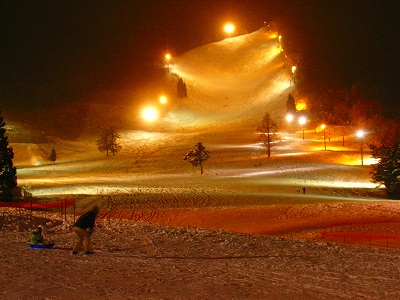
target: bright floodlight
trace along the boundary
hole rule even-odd
[[[171,56],[168,52],[165,56],[165,59],[169,61],[171,58]]]
[[[322,129],[325,129],[326,127],[325,123],[324,125],[323,123],[321,126]]]
[[[163,95],[161,96],[160,96],[159,100],[161,104],[166,104],[167,102],[167,97]]]
[[[303,116],[299,118],[299,124],[304,125],[306,122],[306,118]]]
[[[227,23],[224,27],[224,31],[229,34],[233,33],[235,29],[235,26],[231,23]]]
[[[292,114],[287,114],[286,116],[286,120],[289,122],[292,122],[294,118]]]
[[[142,111],[142,115],[143,119],[149,122],[151,122],[157,119],[158,117],[158,111],[152,107],[147,107]]]
[[[358,130],[360,131],[357,131],[356,135],[358,135],[356,136],[362,138],[364,136],[364,132],[362,130]]]
[[[292,66],[292,73],[294,74],[297,68],[295,67],[297,66]]]

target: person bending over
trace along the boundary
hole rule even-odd
[[[95,224],[96,217],[100,209],[96,206],[96,207],[82,215],[78,219],[75,223],[73,229],[76,239],[73,249],[72,254],[78,254],[82,249],[82,245],[86,255],[94,254],[93,249],[92,240],[91,242],[91,237]]]

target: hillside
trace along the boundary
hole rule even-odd
[[[288,93],[296,92],[290,86],[290,72],[284,65],[284,55],[277,53],[277,42],[274,33],[262,30],[203,46],[175,58],[170,71],[185,79],[189,97],[171,105],[163,118],[149,124],[138,117],[142,103],[128,103],[133,91],[100,91],[79,106],[83,109],[80,116],[77,107],[64,110],[73,114],[60,115],[57,129],[76,137],[72,139],[29,128],[29,123],[11,124],[11,129],[29,136],[29,132],[38,133],[42,139],[9,139],[14,150],[19,185],[33,194],[35,201],[54,202],[66,198],[76,200],[76,210],[69,208],[68,220],[63,220],[58,213],[34,212],[32,219],[27,210],[1,208],[0,230],[3,243],[0,259],[6,270],[0,278],[4,294],[16,299],[30,296],[35,292],[23,280],[45,282],[35,295],[41,298],[68,299],[72,293],[81,295],[83,299],[150,299],[154,298],[219,299],[233,298],[246,299],[358,299],[393,299],[399,297],[397,271],[399,250],[337,245],[322,234],[327,227],[345,235],[344,227],[359,236],[338,241],[366,246],[397,247],[399,203],[384,199],[383,189],[370,182],[369,173],[372,160],[366,148],[364,152],[364,165],[360,166],[360,141],[349,128],[344,137],[341,129],[329,126],[326,132],[307,124],[303,127],[295,123],[289,128],[282,117]],[[101,212],[94,235],[95,253],[93,257],[78,255],[70,258],[72,213],[80,214],[94,205],[99,205]],[[121,152],[109,156],[97,150],[96,141],[99,131],[111,121],[121,126]],[[270,159],[257,139],[256,127],[267,110],[279,124],[279,140],[274,143]],[[45,222],[56,241],[56,249],[47,251],[28,251],[26,243],[28,229]],[[211,157],[204,165],[204,175],[182,158],[200,140],[211,152]],[[53,146],[57,152],[57,161],[52,165],[47,159]],[[58,116],[48,111],[45,120]],[[73,121],[81,116],[84,122]]]
[[[284,68],[284,54],[279,51],[277,32],[269,31],[265,27],[255,32],[246,35],[225,39],[219,42],[197,48],[175,59],[174,63],[170,69],[184,79],[188,87],[188,99],[186,105],[190,111],[204,114],[217,120],[242,119],[261,119],[263,111],[269,111],[272,115],[279,116],[283,114],[288,93],[292,90],[288,87],[290,83],[289,70]]]
[[[285,58],[284,53],[279,53],[277,33],[264,28],[252,33],[230,38],[194,49],[180,56],[175,57],[168,76],[181,76],[185,80],[188,90],[188,98],[174,103],[163,117],[150,124],[140,119],[139,109],[142,105],[128,104],[133,91],[100,91],[90,97],[90,101],[65,111],[54,116],[59,120],[67,120],[57,123],[59,130],[69,132],[80,132],[79,137],[71,141],[49,134],[47,142],[19,141],[15,144],[11,134],[10,141],[15,150],[14,162],[18,169],[19,186],[28,186],[36,195],[73,194],[92,194],[129,191],[139,186],[163,187],[178,184],[177,188],[186,187],[188,181],[201,188],[214,184],[220,185],[212,176],[231,182],[231,174],[258,179],[275,177],[285,182],[278,184],[295,191],[295,186],[303,184],[321,186],[318,180],[322,180],[326,189],[332,188],[331,182],[343,182],[332,187],[345,187],[348,192],[349,185],[342,180],[342,172],[348,173],[345,177],[355,187],[368,188],[360,194],[376,193],[369,189],[375,186],[369,183],[368,169],[364,168],[361,172],[352,166],[358,163],[358,140],[351,131],[346,134],[346,147],[341,146],[341,131],[332,127],[327,130],[329,135],[328,151],[320,152],[323,147],[323,138],[321,129],[293,124],[293,135],[283,117],[288,92],[294,92],[294,87],[290,87],[290,70],[284,68]],[[255,130],[266,110],[277,120],[280,130],[280,140],[274,148],[275,154],[267,161],[262,148],[257,141]],[[96,149],[96,141],[99,131],[110,123],[121,125],[121,152],[114,156],[107,156]],[[198,142],[202,141],[211,150],[212,158],[205,166],[207,173],[200,179],[191,177],[198,172],[181,158]],[[57,164],[49,164],[47,158],[53,146],[58,153]],[[79,116],[78,108],[82,109],[81,117],[86,121],[84,125],[73,120]],[[296,171],[297,175],[278,171],[285,168]],[[301,138],[301,129],[306,131],[306,141]],[[261,170],[268,166],[272,168],[269,173]],[[313,165],[309,167],[309,156],[313,158]],[[258,190],[265,191],[267,187],[259,186]],[[227,186],[237,189],[234,183]],[[51,117],[51,112],[47,112],[47,118]]]
[[[140,90],[104,90],[98,91],[80,100],[66,105],[41,108],[31,112],[4,112],[9,128],[10,140],[17,142],[50,142],[55,138],[74,140],[90,137],[99,133],[101,129],[111,123],[116,125],[123,130],[179,131],[183,129],[199,128],[209,128],[210,122],[219,126],[245,122],[254,128],[254,122],[258,122],[266,111],[277,117],[283,116],[288,94],[294,90],[290,86],[290,69],[285,67],[285,55],[280,51],[276,32],[269,31],[264,27],[255,32],[226,39],[194,49],[180,56],[174,57],[166,80],[170,91],[176,91],[176,76],[182,77],[186,84],[188,92],[187,99],[174,99],[172,94],[166,115],[150,125],[141,119],[141,108],[150,103],[154,103],[163,87],[154,82]]]

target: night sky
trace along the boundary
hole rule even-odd
[[[151,74],[155,62],[168,50],[175,54],[179,54],[198,46],[223,39],[221,30],[224,22],[229,20],[235,22],[240,32],[259,30],[264,21],[275,23],[285,39],[284,44],[288,51],[304,53],[303,61],[309,80],[326,84],[342,84],[350,87],[354,82],[366,84],[377,91],[382,101],[393,105],[399,102],[399,18],[396,1],[341,0],[323,1],[281,1],[257,0],[238,1],[182,0],[110,1],[21,1],[10,0],[0,2],[0,37],[1,41],[0,80],[0,110],[10,106],[30,109],[67,102],[79,101],[98,89],[115,90],[141,85]]]

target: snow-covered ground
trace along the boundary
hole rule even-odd
[[[276,33],[263,30],[197,48],[175,59],[170,71],[183,77],[188,87],[188,96],[159,122],[121,131],[121,152],[114,156],[103,155],[96,148],[96,133],[110,115],[127,119],[132,112],[127,108],[114,110],[115,103],[102,109],[93,103],[87,117],[87,128],[76,141],[55,140],[48,144],[13,143],[19,185],[41,201],[54,201],[65,198],[76,198],[78,215],[95,204],[101,205],[101,212],[94,237],[96,254],[92,257],[70,255],[72,240],[70,215],[67,222],[48,212],[44,221],[40,212],[34,213],[32,223],[24,211],[1,209],[0,262],[3,268],[0,279],[4,299],[228,299],[399,299],[399,250],[334,244],[323,239],[322,228],[339,223],[397,221],[400,208],[397,202],[384,199],[383,189],[371,184],[369,176],[371,159],[366,148],[364,154],[364,166],[360,166],[360,142],[349,127],[343,147],[340,129],[330,126],[326,152],[322,130],[308,122],[302,139],[302,128],[294,124],[289,128],[283,117],[288,93],[296,94],[295,87],[290,86],[291,72],[278,48]],[[267,110],[277,120],[280,130],[280,140],[273,146],[271,159],[266,157],[265,150],[257,142],[256,128]],[[46,222],[57,245],[57,249],[37,251],[27,248],[28,229]],[[211,159],[204,163],[204,175],[182,158],[199,140],[211,151]],[[53,146],[59,155],[55,164],[48,163],[47,158]],[[397,228],[392,234],[400,237]]]
[[[2,269],[0,275],[1,299],[289,299],[396,299],[400,297],[399,284],[399,250],[349,246],[331,243],[282,238],[263,235],[236,234],[218,230],[209,230],[187,227],[173,227],[124,221],[99,220],[93,236],[96,252],[93,256],[70,255],[73,236],[70,231],[71,220],[65,224],[57,215],[45,215],[53,221],[47,224],[50,229],[50,238],[56,242],[56,248],[51,250],[32,250],[27,245],[29,222],[29,215],[1,208],[0,239],[0,258]],[[46,222],[39,213],[35,213],[32,222],[37,224]]]

